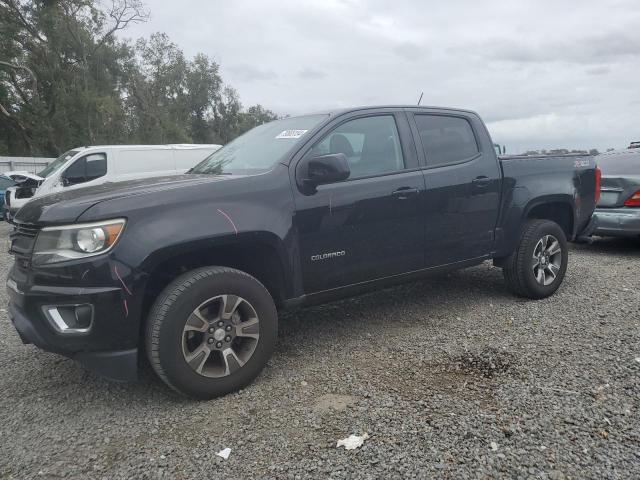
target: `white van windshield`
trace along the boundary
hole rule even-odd
[[[298,144],[307,133],[328,117],[322,114],[281,119],[258,126],[237,138],[219,150],[210,155],[188,172],[192,174],[245,174],[249,175],[263,173],[269,170]]]
[[[55,172],[59,169],[70,159],[80,152],[75,150],[71,150],[66,152],[52,162],[44,169],[37,174],[41,177],[45,178],[49,176]]]

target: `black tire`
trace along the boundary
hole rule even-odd
[[[167,385],[181,394],[198,399],[210,399],[238,390],[253,381],[263,369],[273,352],[277,338],[277,312],[272,297],[264,286],[256,279],[245,272],[225,267],[206,267],[190,271],[182,275],[165,288],[155,301],[147,319],[145,337],[147,356],[154,371]],[[223,295],[233,295],[246,299],[259,318],[259,335],[251,355],[242,366],[235,366],[236,370],[225,376],[212,378],[196,372],[187,362],[184,352],[183,334],[187,320],[200,305],[214,297]],[[201,335],[209,335],[206,331]]]
[[[533,219],[526,222],[523,227],[517,248],[504,262],[503,273],[508,289],[519,296],[534,299],[540,299],[552,295],[560,286],[565,275],[568,261],[568,246],[565,234],[561,227],[553,221]],[[553,236],[559,243],[561,250],[559,257],[561,262],[559,270],[551,283],[547,285],[542,284],[536,279],[534,253],[538,244],[545,236]]]

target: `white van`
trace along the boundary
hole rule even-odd
[[[209,155],[219,149],[221,145],[178,144],[174,145],[132,145],[79,147],[64,153],[36,175],[24,172],[20,172],[24,178],[17,186],[7,189],[5,195],[5,205],[6,217],[9,221],[23,205],[34,198],[73,189],[90,187],[108,182],[115,182],[157,176],[181,174],[193,167]]]

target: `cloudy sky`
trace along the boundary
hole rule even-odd
[[[640,140],[640,0],[481,0],[432,0],[182,0],[178,2],[146,0],[151,14],[150,22],[129,28],[123,36],[135,38],[162,30],[190,56],[203,51],[219,63],[224,80],[238,90],[245,106],[259,103],[281,114],[296,114],[343,106],[400,103],[413,105],[424,90],[423,104],[469,108],[478,111],[485,119],[495,141],[507,145],[507,152],[516,153],[529,149],[626,147],[631,140]]]

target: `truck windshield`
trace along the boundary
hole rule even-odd
[[[263,173],[269,170],[296,146],[305,137],[307,133],[327,118],[328,115],[321,114],[281,119],[254,128],[231,142],[219,150],[211,154],[187,173],[194,174],[230,174],[249,175]]]
[[[56,171],[61,167],[70,159],[78,153],[79,151],[74,150],[70,150],[62,154],[62,155],[52,162],[44,169],[37,174],[41,177],[45,178],[49,176]]]

